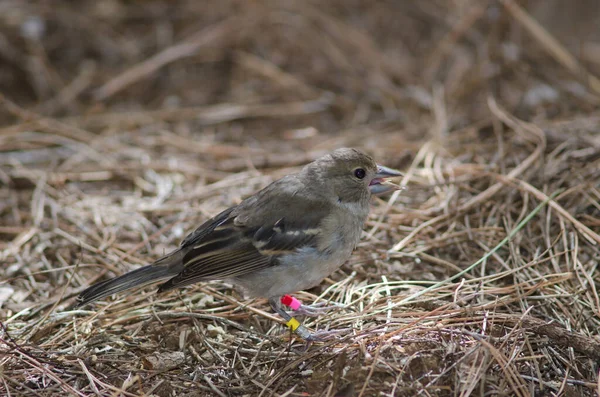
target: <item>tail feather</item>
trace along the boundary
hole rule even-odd
[[[180,262],[178,256],[169,255],[158,260],[154,264],[137,269],[115,278],[94,284],[79,294],[74,307],[80,307],[92,302],[116,293],[128,290],[132,288],[149,284],[176,276],[182,269],[178,265]]]

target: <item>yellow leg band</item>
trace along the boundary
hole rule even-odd
[[[292,331],[295,331],[300,325],[299,321],[292,317],[286,324]]]

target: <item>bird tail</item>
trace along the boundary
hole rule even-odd
[[[184,268],[181,261],[182,256],[179,250],[158,260],[152,264],[132,271],[118,277],[94,284],[79,294],[74,307],[80,307],[92,302],[103,298],[112,294],[128,290],[132,288],[149,284],[172,277],[178,274]]]

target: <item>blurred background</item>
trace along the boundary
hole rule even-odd
[[[317,142],[346,134],[366,146],[373,145],[378,132],[399,132],[408,141],[431,133],[436,96],[446,108],[447,131],[480,122],[487,117],[486,95],[491,94],[522,118],[551,118],[596,110],[587,73],[597,74],[600,68],[600,7],[595,0],[581,0],[574,3],[557,0],[523,1],[345,1],[128,1],[28,2],[5,0],[0,5],[0,89],[5,98],[36,116],[54,117],[94,134],[107,134],[107,129],[154,134],[156,128],[166,128],[178,135],[192,134],[200,141],[208,139],[223,142],[243,140],[248,147],[274,152],[307,150]],[[0,108],[0,125],[8,126],[26,117],[8,105]],[[202,108],[219,104],[232,105],[214,111]],[[264,141],[280,137],[274,148]],[[161,123],[159,127],[147,127],[150,120]]]
[[[598,264],[600,177],[600,3],[596,0],[405,0],[262,1],[258,0],[115,0],[41,1],[4,0],[0,2],[0,314],[4,328],[0,335],[0,387],[12,395],[115,395],[324,395],[443,395],[596,396],[598,378],[600,313]],[[351,261],[318,288],[301,296],[307,301],[319,295],[353,308],[307,324],[313,328],[346,327],[361,337],[297,355],[281,337],[264,301],[243,301],[220,283],[189,288],[184,296],[154,297],[153,291],[112,301],[96,311],[69,312],[69,303],[86,285],[152,262],[203,221],[305,163],[341,145],[363,148],[383,164],[407,171],[408,189],[392,199],[377,199],[363,239]],[[407,295],[456,274],[482,258],[549,195],[560,191],[552,210],[543,210],[507,245],[473,271],[422,296],[423,303],[400,304]]]

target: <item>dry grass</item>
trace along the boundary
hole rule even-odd
[[[599,85],[600,59],[599,12],[591,0],[565,11],[560,1],[528,1],[526,9],[513,0],[486,3],[474,0],[279,2],[233,0],[201,2],[126,1],[26,2],[10,0],[0,4],[0,222],[0,396],[86,395],[345,396],[393,395],[398,396],[597,396],[600,392],[600,301],[599,294],[600,192]],[[329,300],[347,308],[306,322],[311,329],[344,329],[337,339],[308,348],[285,331],[264,300],[245,300],[224,283],[209,283],[159,296],[150,288],[102,301],[89,310],[68,310],[76,294],[91,283],[148,263],[173,247],[202,221],[325,152],[341,146],[362,147],[386,165],[406,170],[406,190],[385,200],[375,199],[363,240],[350,261],[315,290],[297,294],[304,301]],[[563,16],[575,17],[576,23],[562,24]]]

